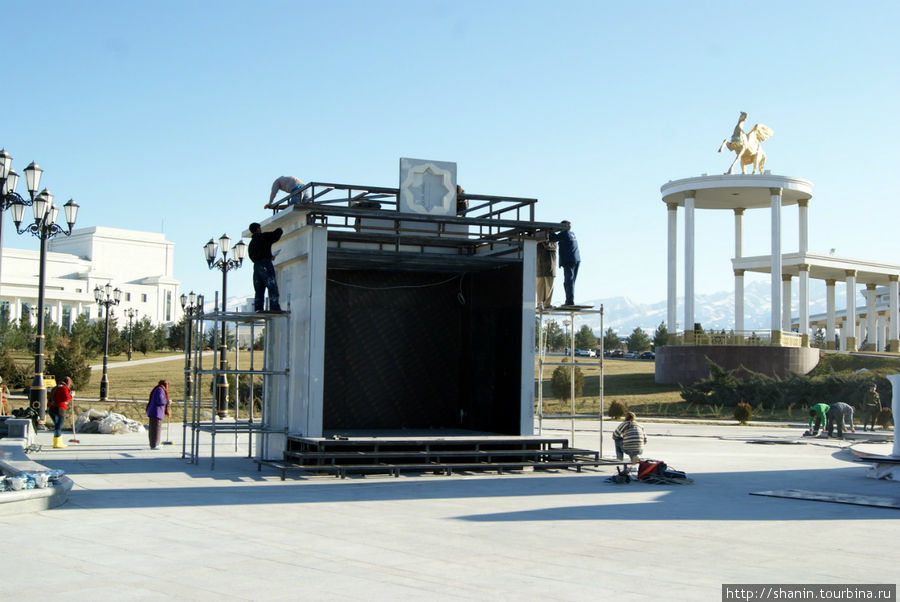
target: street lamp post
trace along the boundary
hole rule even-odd
[[[224,313],[227,301],[227,271],[241,267],[246,250],[245,242],[241,241],[234,246],[232,259],[227,258],[231,240],[226,233],[219,238],[218,244],[212,239],[203,246],[209,269],[218,269],[222,271],[222,312]],[[216,383],[217,412],[220,418],[227,418],[228,388],[227,376],[224,372],[227,368],[226,355],[227,351],[226,336],[226,324],[222,319],[221,330],[220,359],[220,370]],[[222,257],[216,261],[216,257],[219,247],[222,252]]]
[[[185,318],[185,398],[188,399],[192,394],[192,362],[193,332],[194,328],[193,321],[193,316],[199,316],[202,312],[204,299],[203,295],[196,295],[192,290],[188,295],[182,294],[180,299]]]
[[[129,321],[129,344],[127,354],[127,358],[130,362],[132,358],[133,348],[133,319],[137,316],[138,312],[133,308],[128,308],[125,313],[128,317]]]
[[[187,405],[193,393],[192,362],[194,322],[194,318],[200,316],[203,312],[204,299],[203,295],[196,295],[192,290],[189,295],[181,294],[180,299],[184,314],[185,336],[185,390],[183,414],[183,443],[182,458],[186,457],[187,427],[188,420],[187,415]]]
[[[53,203],[53,195],[45,189],[35,196],[43,170],[33,162],[24,170],[32,208],[34,222],[20,229],[27,203],[19,199],[12,202],[10,208],[17,233],[22,234],[28,232],[40,238],[38,297],[37,330],[34,347],[34,375],[29,395],[31,407],[39,411],[39,424],[42,428],[46,415],[46,392],[43,375],[44,369],[44,303],[46,271],[46,241],[59,234],[71,235],[76,219],[79,206],[72,198],[63,207],[68,230],[55,223],[60,209]],[[8,180],[4,185],[10,190]]]
[[[108,282],[104,287],[96,286],[94,290],[95,301],[101,306],[105,308],[104,342],[103,353],[103,363],[102,376],[100,386],[100,401],[107,401],[109,384],[107,372],[108,372],[108,329],[111,306],[119,304],[121,296],[121,290],[116,288],[111,291],[112,287]]]

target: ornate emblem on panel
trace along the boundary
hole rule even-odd
[[[456,215],[456,163],[401,158],[400,169],[400,190],[399,211],[429,215]]]

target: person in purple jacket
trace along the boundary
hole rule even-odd
[[[157,385],[151,392],[147,406],[146,413],[149,418],[149,443],[152,450],[158,449],[160,444],[162,426],[162,422],[165,418],[170,416],[168,390],[169,382],[163,379],[159,381]]]

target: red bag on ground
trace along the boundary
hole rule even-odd
[[[637,480],[641,481],[644,477],[652,475],[663,474],[667,468],[665,462],[653,460],[644,460],[646,461],[641,461],[638,467],[638,471]]]

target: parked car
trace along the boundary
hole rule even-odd
[[[575,349],[575,356],[586,357],[596,357],[595,351],[590,349]]]
[[[630,351],[624,353],[624,358],[629,359],[637,359],[640,355],[636,352]]]
[[[641,353],[639,357],[639,359],[646,360],[655,360],[655,352],[651,351],[646,351],[642,353]]]
[[[624,357],[624,351],[621,349],[615,349],[610,351],[610,357],[620,358]]]

